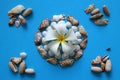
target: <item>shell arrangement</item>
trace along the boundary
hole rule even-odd
[[[88,35],[83,26],[81,25],[80,24],[78,20],[71,16],[66,16],[63,14],[59,14],[61,15],[53,15],[52,20],[51,20],[47,18],[42,21],[35,36],[35,41],[34,41],[41,56],[47,60],[47,62],[51,63],[52,64],[60,64],[60,66],[65,67],[63,66],[68,66],[72,65],[75,61],[81,57],[83,53],[83,51],[86,47],[87,41],[87,37]]]

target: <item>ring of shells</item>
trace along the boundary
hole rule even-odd
[[[48,62],[55,65],[58,64],[63,67],[65,66],[69,66],[71,65],[83,55],[83,52],[86,47],[88,34],[87,33],[83,26],[81,25],[80,24],[78,20],[72,16],[67,16],[63,14],[59,14],[61,15],[53,15],[52,20],[51,20],[47,18],[43,19],[42,22],[41,22],[37,32],[36,33],[35,38],[35,42],[34,40],[36,46],[37,46],[38,51],[42,57],[46,59],[47,61]]]

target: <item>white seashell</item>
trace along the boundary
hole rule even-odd
[[[22,74],[25,72],[26,65],[25,61],[22,61],[19,68],[19,73]]]
[[[77,37],[78,38],[82,37],[81,36],[80,32],[75,32],[75,34]]]
[[[43,44],[48,44],[48,43],[43,36],[42,41]]]
[[[22,52],[21,51],[20,56],[22,59],[26,58],[27,54],[26,52]]]
[[[22,5],[17,5],[17,6],[13,8],[9,11],[8,10],[8,15],[14,15],[19,14],[26,8]]]
[[[78,43],[80,44],[82,41],[82,39],[77,39]]]
[[[75,45],[74,47],[75,51],[76,51],[80,50],[80,46],[79,45]]]
[[[110,72],[112,68],[112,65],[110,60],[108,60],[106,61],[105,70],[106,72]]]
[[[51,26],[52,26],[56,25],[56,22],[51,22]]]
[[[28,69],[25,69],[25,73],[30,74],[34,74],[35,73],[34,69],[30,68],[26,68]]]
[[[65,24],[65,21],[62,20],[57,23],[59,24]]]
[[[75,32],[79,29],[75,26],[70,27],[72,28],[74,32]]]
[[[71,28],[72,24],[70,22],[66,22],[66,26],[67,28]]]
[[[96,67],[92,66],[91,69],[93,72],[102,72],[102,69],[100,67]]]
[[[12,62],[8,62],[10,63],[8,64],[10,68],[13,72],[18,72],[17,66],[13,63]]]
[[[46,33],[48,32],[44,31],[42,33],[43,36],[46,36]]]
[[[60,20],[61,20],[65,19],[65,15],[63,14],[59,14],[61,15],[58,15]]]
[[[54,15],[52,19],[54,20],[52,21],[59,21],[59,16],[58,15]]]
[[[16,20],[15,23],[16,27],[19,27],[21,22],[19,21],[21,20]]]
[[[80,44],[78,40],[75,40],[71,42],[73,43],[71,44],[75,45]]]

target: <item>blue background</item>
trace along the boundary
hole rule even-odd
[[[120,80],[120,66],[119,61],[120,51],[119,47],[120,43],[120,36],[119,38],[120,30],[120,23],[119,21],[120,17],[119,12],[120,14],[120,9],[119,5],[120,1],[118,0],[0,0],[0,80]],[[60,66],[55,66],[50,64],[43,59],[39,54],[34,43],[35,33],[38,29],[38,27],[42,19],[47,18],[45,17],[50,18],[55,14],[60,14],[62,13],[68,15],[72,15],[80,21],[80,24],[84,26],[88,33],[89,37],[88,36],[88,41],[87,48],[85,49],[83,57],[77,61],[75,63],[73,66],[65,68],[61,68]],[[33,8],[33,14],[27,18],[27,26],[25,27],[16,28],[15,26],[13,27],[9,27],[8,25],[8,21],[10,20],[8,16],[8,10],[19,4],[21,4],[28,8],[30,7]],[[105,17],[103,18],[108,18],[110,23],[106,26],[102,27],[97,26],[90,21],[89,19],[90,15],[86,15],[83,10],[91,3],[97,4],[96,5],[96,7],[100,8],[103,14],[102,7],[105,3],[109,8],[111,13],[110,17],[103,16]],[[12,73],[9,68],[8,64],[10,57],[19,57],[19,53],[25,51],[28,55],[26,59],[27,67],[35,68],[36,74],[32,76],[24,74],[25,75],[16,74]],[[106,54],[110,55],[110,58],[112,62],[112,69],[111,73],[94,73],[90,71],[91,65],[90,63],[92,59],[99,55],[105,56]],[[110,46],[112,50],[108,53],[105,49]]]

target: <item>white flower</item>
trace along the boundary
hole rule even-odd
[[[74,49],[74,45],[68,43],[69,41],[73,41],[78,39],[77,38],[73,30],[71,29],[68,30],[66,27],[66,23],[58,23],[54,25],[54,29],[49,30],[48,29],[45,37],[45,41],[46,41],[50,42],[47,44],[47,46],[51,52],[52,52],[57,56],[59,56],[61,50],[62,50],[63,53],[70,54],[71,51],[72,53]],[[61,46],[61,49],[60,48]]]

